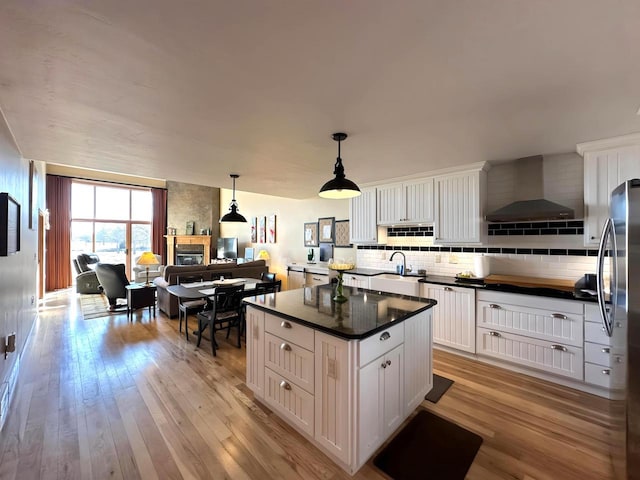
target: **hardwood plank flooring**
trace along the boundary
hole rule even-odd
[[[349,479],[386,479],[369,461],[353,478],[334,465],[328,458],[252,396],[245,384],[245,348],[239,349],[219,335],[220,350],[214,359],[207,342],[199,349],[177,332],[177,322],[158,314],[154,319],[145,308],[135,313],[132,323],[122,314],[83,320],[75,293],[66,291],[47,295],[40,308],[39,317],[24,355],[15,399],[0,438],[0,479],[167,479]],[[436,350],[434,355],[434,371],[456,382],[436,405],[426,401],[421,406],[482,436],[485,440],[468,474],[468,479],[612,479],[610,429],[617,428],[610,413],[613,402]]]

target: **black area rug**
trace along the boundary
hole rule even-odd
[[[425,410],[421,409],[416,415],[380,453],[374,459],[373,464],[395,480],[425,480],[429,479],[448,480],[464,480],[465,476],[474,459],[476,454],[482,443],[481,437]]]
[[[451,380],[433,373],[433,387],[425,397],[425,399],[433,403],[437,403],[445,392],[447,391],[454,382]]]

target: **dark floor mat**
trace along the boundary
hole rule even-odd
[[[425,397],[425,400],[431,401],[433,403],[437,403],[443,395],[454,382],[451,380],[433,373],[433,387]]]
[[[465,476],[474,459],[476,454],[482,443],[481,437],[421,408],[416,415],[380,453],[374,458],[374,465],[395,480],[424,480],[429,479],[464,480]]]

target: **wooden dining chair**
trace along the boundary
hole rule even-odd
[[[264,282],[256,284],[256,295],[280,292],[282,285],[282,280],[275,280],[277,281]]]
[[[197,314],[198,322],[198,338],[196,346],[200,346],[203,331],[208,327],[211,339],[212,354],[216,356],[217,343],[215,339],[215,332],[226,328],[227,332],[226,338],[228,338],[232,327],[237,327],[238,331],[238,336],[237,347],[241,347],[240,339],[241,319],[241,312],[244,284],[216,287],[214,294],[208,298],[208,308],[202,311]]]
[[[178,298],[179,333],[182,333],[182,321],[184,316],[185,330],[185,337],[187,341],[189,340],[188,331],[188,315],[191,313],[195,313],[204,309],[207,304],[206,298],[191,300],[183,300],[182,298]],[[203,275],[184,275],[177,277],[177,284],[184,284],[203,281]]]
[[[262,272],[260,278],[263,281],[268,282],[272,282],[276,280],[276,273],[264,272]]]

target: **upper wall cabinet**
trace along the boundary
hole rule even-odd
[[[362,188],[361,195],[350,199],[350,242],[356,244],[375,244],[378,240],[376,218],[376,188]]]
[[[481,244],[484,236],[484,208],[486,201],[486,174],[487,164],[481,163],[477,169],[435,177],[435,185],[434,243],[443,244]]]
[[[434,202],[433,191],[433,178],[423,179],[381,186],[377,188],[377,225],[383,225],[433,223]]]
[[[609,203],[612,190],[624,181],[640,177],[640,133],[598,141],[579,144],[577,148],[578,153],[584,157],[584,242],[585,246],[598,246],[603,225],[609,215]]]

